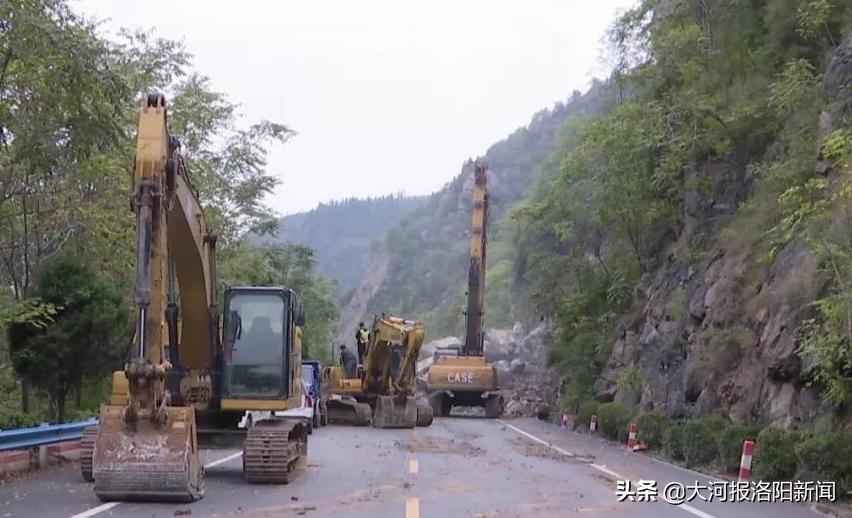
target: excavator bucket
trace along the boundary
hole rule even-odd
[[[405,398],[401,400],[393,396],[378,396],[376,400],[375,408],[373,416],[373,426],[377,428],[414,428],[417,424],[417,406],[416,401],[412,398]]]
[[[197,445],[195,416],[193,407],[168,407],[165,424],[159,425],[146,419],[139,419],[132,430],[124,421],[124,407],[103,405],[101,409],[99,431],[94,450],[93,464],[94,490],[99,499],[104,501],[119,500],[169,501],[190,502],[203,497],[203,469],[200,464]]]
[[[346,399],[330,398],[327,402],[326,406],[329,424],[341,424],[357,426],[368,426],[371,421],[372,410],[368,404],[356,402],[354,399]]]

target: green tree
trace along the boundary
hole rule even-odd
[[[97,378],[105,375],[121,364],[130,327],[129,313],[118,285],[109,278],[100,275],[96,268],[77,255],[62,253],[45,262],[38,271],[35,291],[40,299],[58,309],[51,323],[46,326],[35,326],[26,323],[11,325],[9,334],[12,362],[19,376],[48,393],[54,418],[58,422],[64,422],[67,395],[72,389],[80,392],[84,378]]]
[[[316,275],[316,261],[312,248],[293,244],[258,247],[244,240],[232,247],[230,254],[232,259],[225,263],[221,272],[223,283],[227,285],[283,286],[294,290],[301,299],[306,313],[306,325],[303,340],[303,352],[306,357],[318,359],[326,362],[330,361],[331,340],[338,318],[338,310],[332,295],[333,287],[331,283]]]

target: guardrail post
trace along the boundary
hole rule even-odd
[[[48,445],[40,445],[38,451],[38,467],[43,468],[47,467],[48,463]]]

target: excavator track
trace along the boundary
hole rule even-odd
[[[502,395],[498,394],[489,394],[486,399],[485,407],[486,411],[486,418],[498,418],[502,416],[504,411],[504,401]]]
[[[93,482],[93,461],[94,447],[98,432],[98,427],[95,426],[84,429],[80,444],[80,466],[82,477],[86,482]]]
[[[417,401],[417,411],[416,426],[423,427],[430,426],[432,423],[434,415],[432,407],[427,402]]]
[[[304,471],[307,460],[307,425],[301,421],[285,419],[271,419],[257,422],[248,432],[245,440],[243,452],[243,468],[246,479],[251,483],[286,484],[294,480]]]

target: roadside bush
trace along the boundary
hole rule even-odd
[[[836,485],[836,494],[841,497],[852,489],[852,431],[846,430],[831,433],[815,435],[806,439],[798,444],[795,449],[799,471],[797,478],[812,480],[834,481]]]
[[[5,430],[35,426],[43,420],[34,415],[25,413],[17,409],[11,408],[4,408],[0,407],[0,429]]]
[[[683,458],[686,465],[690,467],[708,464],[717,458],[716,436],[720,431],[720,421],[712,418],[702,418],[698,419],[691,419],[684,424],[682,434],[682,442]]]
[[[635,420],[639,429],[637,440],[642,443],[645,443],[649,448],[658,449],[664,444],[665,431],[671,426],[670,420],[664,415],[658,412],[640,414]]]
[[[574,422],[574,429],[583,428],[588,429],[590,422],[591,416],[597,413],[599,403],[595,400],[590,399],[586,400],[583,400],[579,403]]]
[[[684,458],[683,442],[684,438],[684,422],[677,422],[669,427],[664,434],[664,442],[663,446],[665,455],[671,459],[677,461],[683,460]]]
[[[790,479],[795,475],[797,464],[795,446],[802,438],[802,433],[798,431],[775,428],[766,428],[758,434],[753,461],[753,472],[756,478],[767,481],[784,480]]]
[[[628,427],[633,414],[633,410],[622,404],[614,402],[608,402],[600,405],[597,410],[598,414],[598,423],[603,434],[610,439],[622,441],[626,441],[628,433]]]
[[[730,472],[736,472],[740,466],[743,442],[748,439],[755,441],[760,431],[759,427],[743,425],[732,425],[725,429],[722,433],[718,435],[717,441],[718,457],[721,465],[724,470]]]

